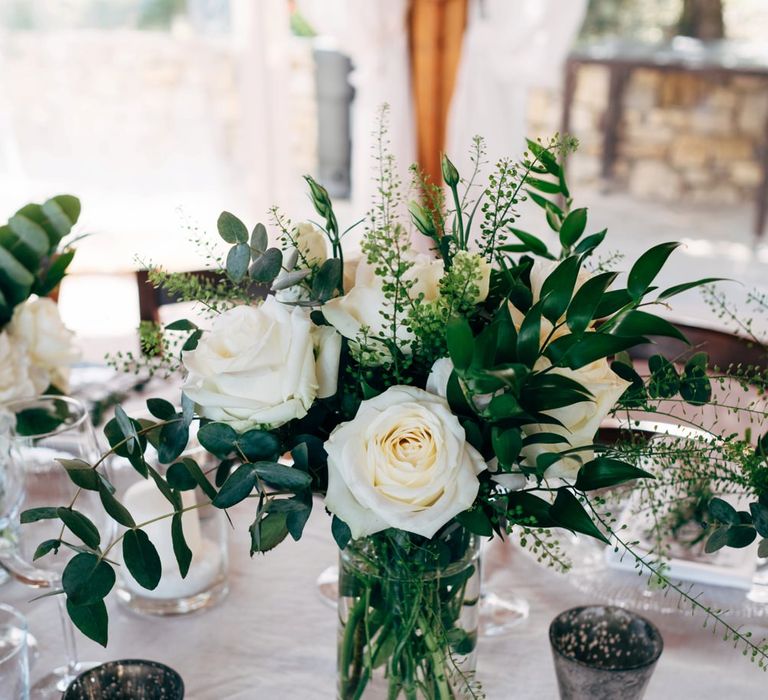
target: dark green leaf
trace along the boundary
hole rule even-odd
[[[58,509],[57,507],[38,507],[25,510],[21,513],[20,518],[21,524],[26,524],[48,519],[55,519],[59,518]]]
[[[734,548],[743,548],[749,546],[756,538],[757,534],[754,528],[748,525],[729,526],[727,534],[727,546]]]
[[[125,532],[123,539],[122,550],[124,561],[130,573],[139,585],[148,590],[154,590],[160,582],[162,571],[162,567],[159,555],[154,545],[144,531],[140,529],[132,529]]]
[[[587,217],[587,208],[579,208],[570,212],[563,222],[559,232],[560,242],[564,248],[570,248],[582,235],[586,227]]]
[[[248,232],[246,227],[241,220],[229,212],[225,211],[220,214],[217,223],[217,227],[220,237],[229,244],[248,243]]]
[[[181,320],[174,321],[166,325],[165,328],[166,330],[177,331],[184,331],[197,330],[198,326],[192,322],[187,319],[179,319]]]
[[[174,461],[183,453],[187,445],[189,438],[189,428],[180,420],[177,422],[170,422],[162,426],[159,436],[158,453],[158,458],[160,462],[166,464]]]
[[[251,250],[248,244],[244,242],[234,245],[229,251],[226,262],[226,272],[230,279],[235,283],[239,282],[247,275],[251,257]]]
[[[713,498],[710,502],[708,508],[711,517],[717,521],[732,525],[738,525],[740,521],[738,514],[734,507],[727,502],[719,498]]]
[[[559,362],[570,369],[578,369],[599,359],[613,355],[623,350],[648,342],[645,338],[616,336],[600,333],[587,333],[579,338],[579,342],[571,346]]]
[[[603,241],[607,233],[607,229],[603,229],[602,231],[590,235],[586,237],[575,247],[574,251],[577,255],[586,256],[592,253]]]
[[[151,398],[147,400],[146,404],[150,414],[159,419],[164,421],[171,420],[176,417],[176,409],[171,403],[163,399],[157,398]]]
[[[332,534],[337,545],[340,550],[344,550],[351,540],[352,538],[350,529],[346,523],[335,515],[333,517],[331,526]]]
[[[71,249],[63,252],[55,256],[51,261],[50,265],[45,273],[44,278],[38,281],[35,287],[35,292],[40,296],[47,296],[58,286],[66,274],[67,268],[74,258],[75,250]]]
[[[100,482],[99,476],[95,470],[85,461],[78,459],[67,459],[57,458],[57,460],[65,469],[71,481],[77,486],[86,490],[98,491]]]
[[[41,543],[36,549],[33,556],[33,561],[35,561],[52,551],[57,553],[61,545],[61,540],[57,539],[49,539]]]
[[[171,529],[173,550],[178,564],[181,577],[185,578],[188,572],[192,559],[192,552],[188,546],[184,536],[182,522],[182,513],[177,512],[172,517]]]
[[[106,607],[102,600],[90,605],[75,605],[69,598],[66,603],[67,611],[69,616],[76,628],[80,630],[84,635],[102,646],[107,648],[108,640],[108,615]]]
[[[664,290],[658,295],[657,300],[663,300],[697,287],[721,281],[729,281],[725,278],[704,278],[698,280],[677,285],[668,288]]]
[[[640,310],[630,310],[620,317],[619,321],[611,330],[611,334],[623,336],[662,336],[675,338],[689,344],[687,339],[680,330],[667,320]]]
[[[750,503],[750,509],[754,526],[758,534],[762,537],[768,537],[768,507],[757,502]]]
[[[668,242],[653,247],[640,256],[631,269],[628,276],[627,290],[632,299],[637,300],[644,295],[670,255],[680,244],[675,242]]]
[[[562,261],[544,281],[540,292],[542,315],[554,324],[558,321],[565,312],[572,297],[579,270],[579,257],[573,256]]]
[[[0,288],[3,292],[5,297],[12,306],[20,303],[28,297],[30,293],[35,280],[34,276],[28,271],[26,267],[4,248],[0,246]]]
[[[197,482],[183,462],[176,462],[169,467],[166,476],[167,482],[170,488],[181,491],[194,490],[197,486]]]
[[[311,479],[310,475],[303,471],[292,467],[277,463],[261,461],[251,465],[260,479],[273,488],[295,492],[309,487],[311,483]]]
[[[706,353],[698,353],[689,359],[684,368],[680,384],[680,395],[684,400],[693,405],[703,405],[710,401],[712,392],[710,380],[706,372],[707,357]]]
[[[632,301],[626,289],[619,289],[606,292],[601,299],[594,314],[593,318],[598,319],[609,317],[624,307]]]
[[[57,515],[71,532],[81,540],[85,545],[94,549],[98,548],[100,541],[100,535],[96,527],[91,520],[81,513],[70,508],[60,507],[57,510]]]
[[[28,249],[34,253],[38,260],[48,255],[49,249],[49,239],[44,229],[36,223],[25,216],[17,214],[10,218],[7,225],[10,229],[24,245]],[[33,269],[32,272],[37,271]]]
[[[672,363],[661,355],[654,355],[649,360],[649,369],[651,373],[651,378],[649,382],[648,391],[650,396],[656,398],[670,398],[678,393],[680,386],[680,379],[676,369]]]
[[[551,517],[561,526],[567,529],[593,537],[608,544],[608,540],[603,533],[599,530],[577,498],[568,489],[560,489],[550,510]]]
[[[518,331],[517,344],[517,354],[519,362],[532,368],[539,356],[541,333],[541,319],[542,313],[540,301],[531,308],[525,316]]]
[[[235,449],[238,436],[236,432],[232,427],[225,423],[219,423],[213,422],[201,426],[197,434],[197,438],[201,445],[209,452],[222,460],[232,453]]]
[[[216,489],[211,484],[196,462],[190,458],[184,458],[182,461],[185,466],[192,476],[193,476],[204,493],[212,500],[216,497],[217,493]]]
[[[640,478],[655,478],[650,473],[625,462],[605,457],[599,457],[583,465],[579,471],[575,485],[577,489],[584,491],[606,488]]]
[[[587,328],[597,316],[597,310],[608,286],[612,283],[616,276],[614,272],[605,272],[597,275],[589,279],[575,292],[567,310],[566,321],[569,328],[573,333],[580,333],[586,330]]]
[[[337,258],[330,258],[325,260],[315,275],[312,286],[312,297],[320,301],[326,301],[331,298],[340,285],[342,276],[342,262]]]
[[[257,485],[257,476],[254,464],[243,464],[232,472],[221,488],[219,492],[212,500],[213,506],[223,509],[231,507],[248,497]]]
[[[250,271],[250,276],[252,280],[258,283],[271,284],[281,271],[283,255],[281,250],[276,248],[270,248],[253,262]]]
[[[297,541],[301,538],[306,524],[311,514],[312,506],[312,495],[308,493],[302,496],[296,496],[288,500],[300,507],[286,511],[286,525],[292,538]]]
[[[268,247],[268,236],[266,228],[262,223],[257,223],[251,235],[250,246],[254,254],[254,257],[265,252]]]
[[[537,178],[531,177],[526,177],[526,183],[532,187],[542,192],[549,194],[561,194],[561,188],[559,183],[555,183]]]
[[[493,533],[493,526],[487,515],[481,507],[474,505],[471,509],[461,512],[456,516],[456,520],[470,532],[477,535],[484,536],[491,536]]]
[[[713,553],[717,551],[728,544],[728,537],[729,527],[725,526],[716,529],[708,538],[705,547],[705,553]]]
[[[257,552],[266,552],[271,550],[284,540],[288,534],[287,521],[287,515],[284,513],[268,513],[267,515],[253,523],[249,529],[251,536],[251,556]]]
[[[472,362],[474,341],[474,337],[471,329],[466,319],[462,317],[455,317],[448,322],[446,330],[446,337],[449,354],[455,368],[459,373],[467,370]]]
[[[495,454],[499,460],[500,464],[507,466],[511,465],[516,462],[522,447],[522,435],[519,429],[512,428],[508,429],[494,428],[492,432],[492,443]]]
[[[517,399],[512,393],[504,393],[496,396],[492,399],[487,409],[488,412],[494,420],[502,420],[523,414],[524,411]]]
[[[171,489],[165,479],[158,473],[156,469],[149,467],[148,470],[151,477],[155,483],[158,489],[166,499],[173,506],[174,510],[179,510],[182,506],[182,502],[180,494],[171,490]]]
[[[525,231],[508,226],[508,230],[520,240],[525,247],[524,251],[517,250],[509,250],[510,246],[500,246],[500,250],[510,252],[519,252],[529,251],[546,258],[553,259],[555,258],[548,250],[545,243],[537,237]]]
[[[108,595],[115,583],[115,572],[109,564],[95,555],[88,553],[78,553],[67,564],[62,574],[62,586],[69,601],[78,606],[95,604]]]
[[[515,522],[534,527],[554,527],[558,525],[552,518],[550,514],[551,504],[543,499],[530,493],[518,491],[519,492],[512,492],[508,494],[508,510],[510,522]]]
[[[270,432],[254,429],[248,431],[237,438],[237,444],[240,450],[247,459],[253,461],[267,460],[272,461],[279,457],[281,450],[279,439]]]
[[[114,519],[119,524],[130,528],[135,527],[135,522],[129,511],[121,504],[104,484],[100,483],[99,491],[100,499],[104,508],[108,515]]]

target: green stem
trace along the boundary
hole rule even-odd
[[[460,199],[459,201],[458,189],[455,184],[451,189],[456,210],[455,212],[458,228],[458,238],[459,248],[465,250],[467,249],[467,242],[464,238],[464,225],[462,209]]]

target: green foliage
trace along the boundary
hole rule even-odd
[[[80,206],[79,200],[69,195],[59,195],[48,200],[43,205],[29,204],[21,209],[4,225],[0,227],[0,329],[10,320],[15,307],[23,302],[32,294],[44,296],[50,293],[61,281],[74,254],[73,250],[60,250],[60,244],[63,238],[68,235],[79,218]]]

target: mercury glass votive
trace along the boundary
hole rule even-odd
[[[570,609],[557,616],[550,625],[549,634],[561,700],[638,700],[643,697],[657,661],[663,651],[663,640],[657,628],[646,619],[630,611],[614,606],[589,606]]]
[[[164,664],[151,661],[129,659],[109,662],[96,667],[78,676],[63,694],[62,700],[184,700],[184,684],[178,673]]]

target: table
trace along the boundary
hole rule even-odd
[[[677,37],[670,42],[651,44],[625,40],[610,40],[578,47],[568,57],[565,68],[561,122],[561,133],[569,133],[571,108],[575,92],[578,68],[582,65],[601,65],[609,70],[609,86],[603,127],[602,176],[607,179],[611,177],[618,147],[618,131],[623,109],[622,100],[625,88],[633,71],[637,69],[648,69],[661,72],[673,71],[690,73],[706,77],[718,77],[743,75],[764,78],[768,90],[768,45],[759,46],[726,40],[705,42],[685,37]],[[762,178],[755,194],[756,210],[753,231],[756,237],[762,237],[768,217],[768,118],[764,132],[765,136],[760,155]]]
[[[231,539],[230,595],[222,604],[208,611],[183,617],[162,619],[137,616],[110,600],[110,645],[106,650],[78,636],[81,657],[92,661],[136,657],[162,661],[179,671],[185,680],[189,700],[328,700],[335,697],[335,612],[321,601],[315,587],[315,577],[336,559],[328,519],[318,501],[301,542],[286,541],[268,555],[249,558],[247,526],[252,516],[249,504],[242,503],[231,511],[237,528]],[[531,603],[531,615],[510,637],[481,640],[479,674],[490,700],[548,700],[558,698],[547,636],[548,623],[562,609],[596,601],[573,589],[562,576],[540,567],[516,548],[493,550],[486,567],[490,582],[504,581]],[[674,698],[765,700],[768,677],[725,643],[701,629],[703,617],[650,615],[662,631],[666,646],[646,696],[647,700],[668,700]],[[33,680],[62,661],[56,604],[51,598],[29,603],[35,593],[14,582],[0,587],[0,599],[17,607],[29,618],[30,628],[40,642],[41,656],[32,671]]]

